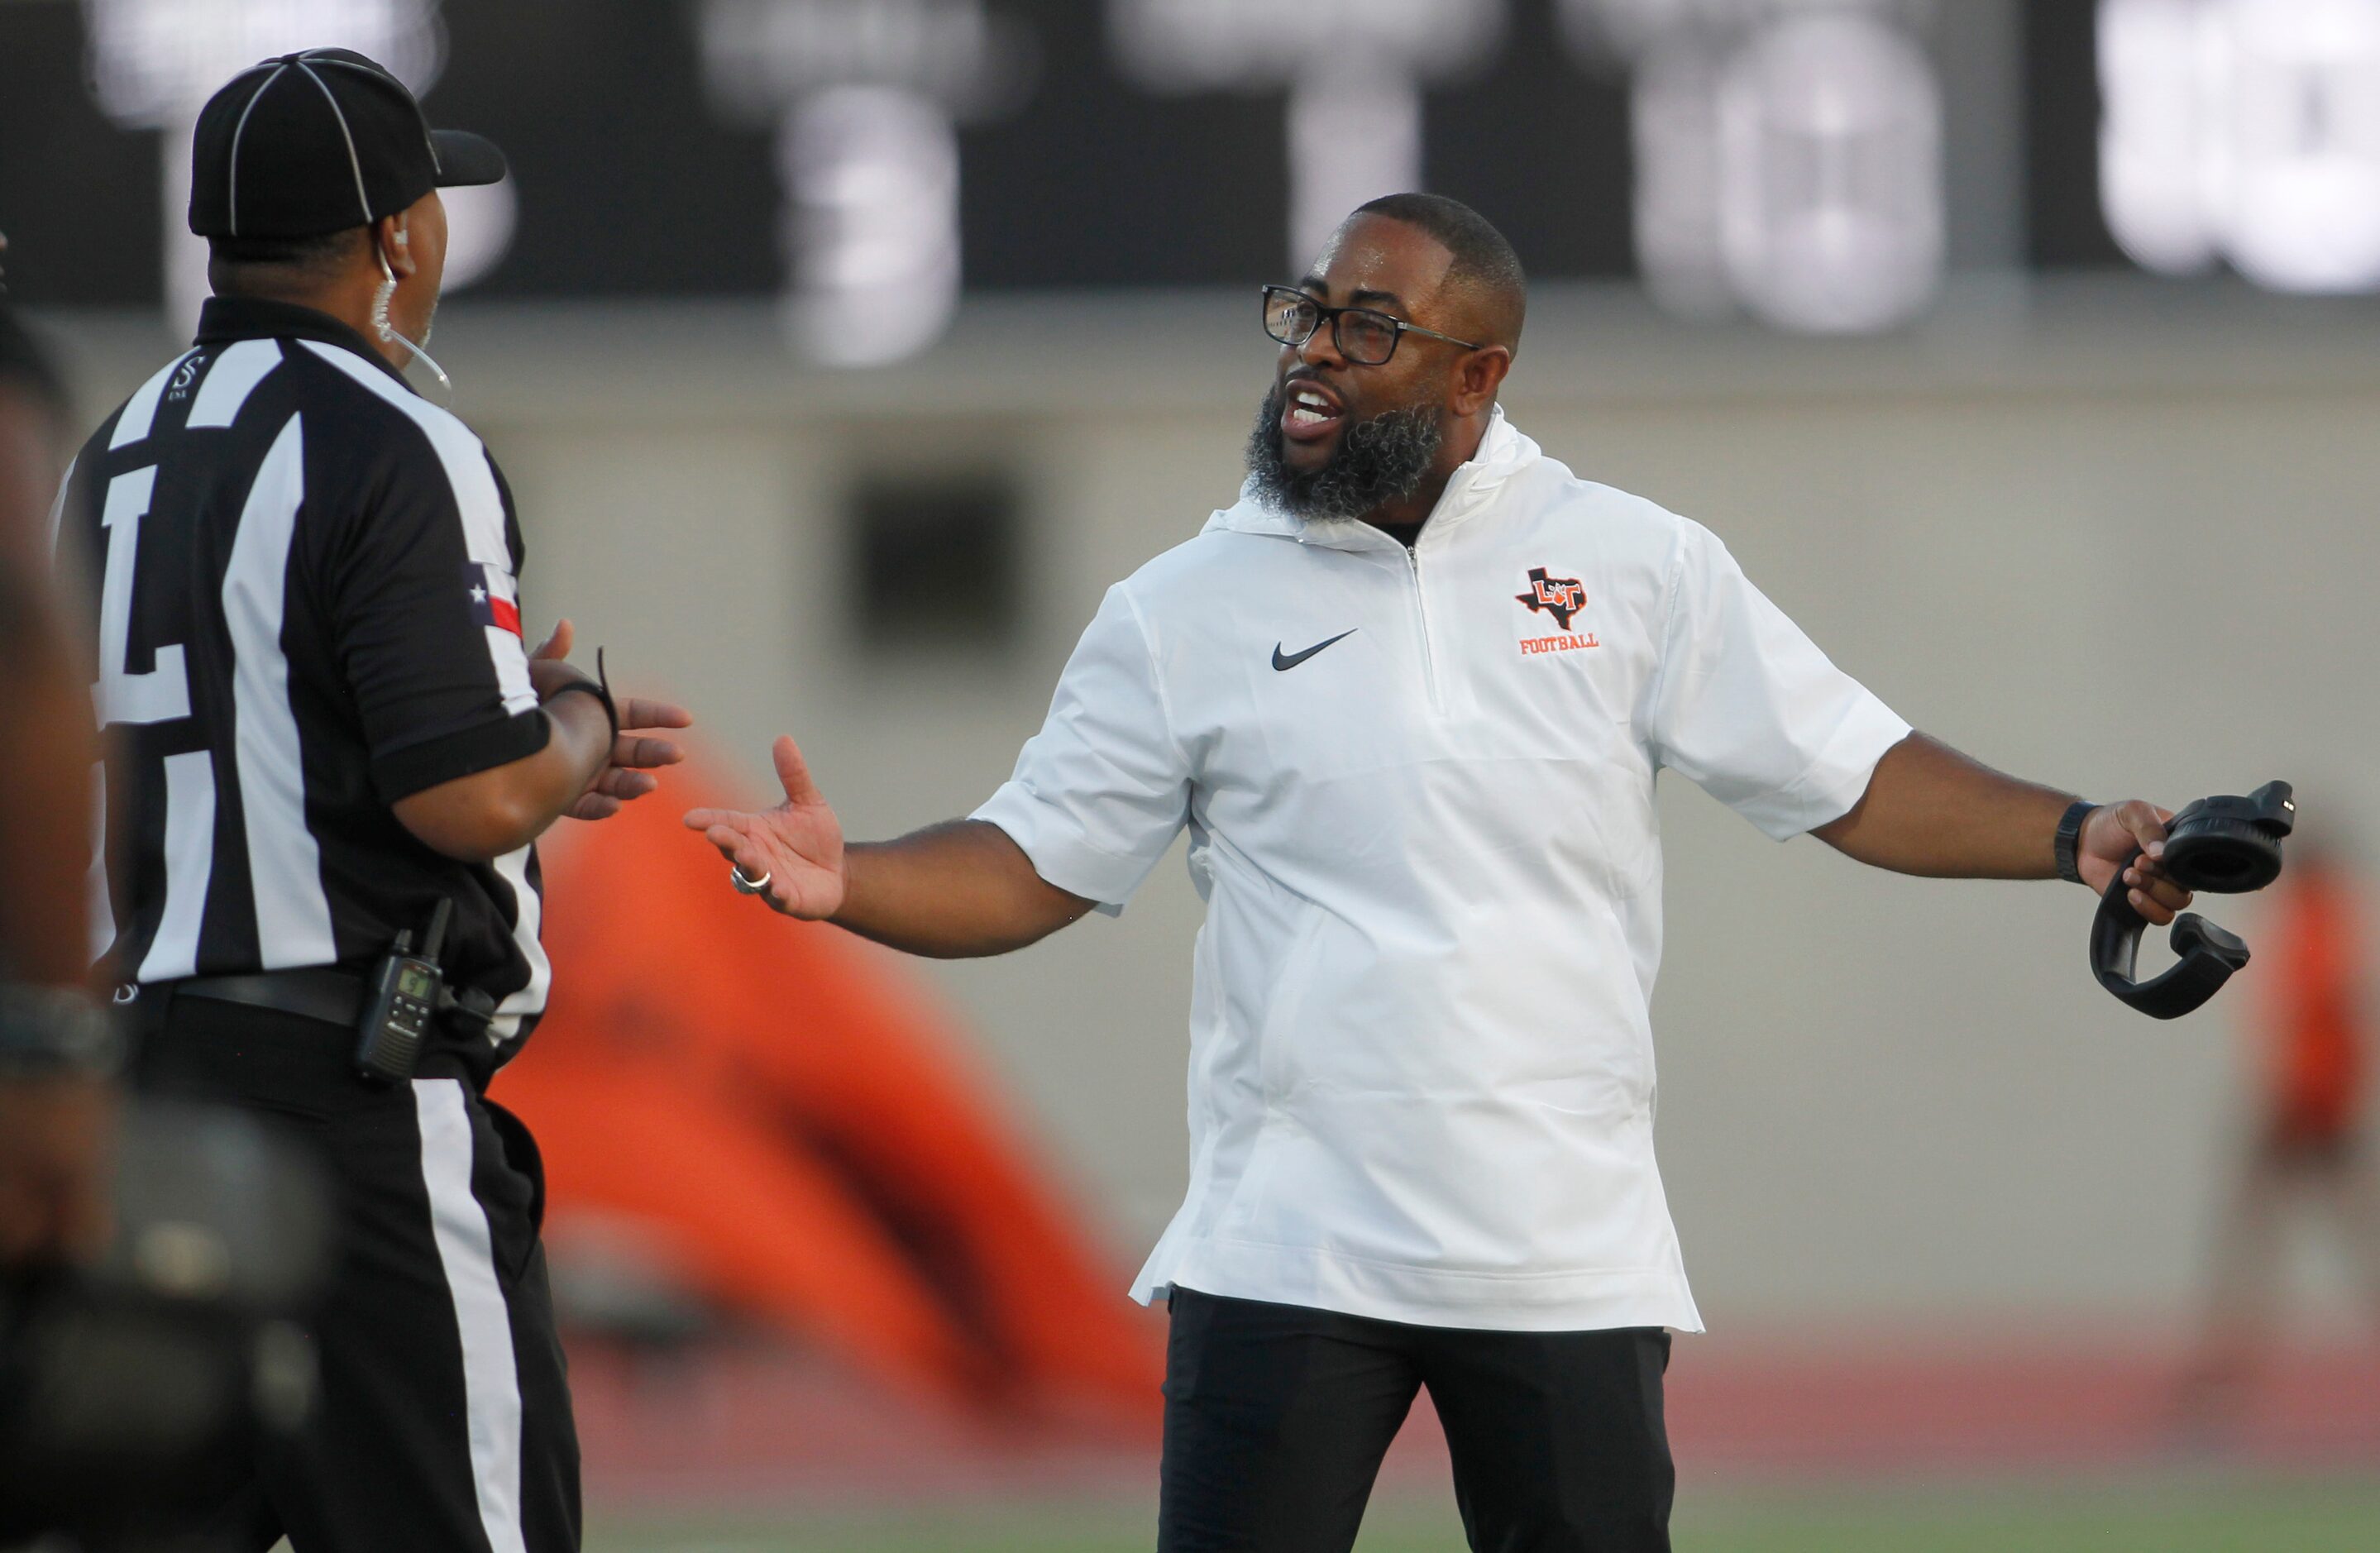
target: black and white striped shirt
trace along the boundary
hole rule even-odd
[[[476,866],[433,853],[401,825],[391,806],[410,794],[535,753],[551,734],[529,682],[514,584],[522,549],[509,491],[483,445],[456,418],[421,399],[357,334],[325,314],[283,303],[221,297],[207,303],[195,346],[146,382],[85,443],[60,494],[60,543],[81,548],[94,589],[97,717],[111,734],[100,796],[109,868],[94,880],[94,952],[113,951],[119,977],[142,983],[327,965],[362,970],[446,897],[456,908],[443,958],[450,981],[499,998],[493,1038],[507,1052],[544,1007],[551,971],[539,941],[540,875],[532,847]]]

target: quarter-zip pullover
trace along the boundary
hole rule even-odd
[[[1358,520],[1305,521],[1243,499],[1109,592],[1062,677],[1046,724],[978,816],[1012,835],[1049,882],[1117,910],[1186,826],[1189,871],[1208,912],[1193,953],[1189,1195],[1135,1285],[1144,1303],[1172,1286],[1426,1325],[1539,1331],[1638,1326],[1700,1329],[1653,1156],[1654,1067],[1648,1006],[1661,950],[1656,773],[1674,768],[1780,840],[1847,813],[1907,724],[1835,665],[1750,583],[1711,533],[1644,500],[1576,478],[1498,413],[1411,547]]]

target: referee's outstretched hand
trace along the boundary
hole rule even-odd
[[[775,911],[799,918],[817,921],[832,916],[843,906],[845,895],[844,841],[839,820],[814,782],[796,743],[789,736],[780,736],[772,747],[772,757],[785,797],[784,803],[758,814],[720,808],[695,808],[684,817],[687,828],[698,831],[750,880],[769,880],[759,893]]]
[[[620,727],[608,761],[566,813],[580,820],[599,820],[615,815],[625,803],[656,792],[659,783],[650,770],[684,760],[683,747],[656,733],[692,726],[693,715],[682,707],[648,698],[624,697],[615,701]],[[551,636],[530,654],[530,678],[541,700],[567,680],[593,678],[566,661],[576,631],[567,618],[558,621]]]

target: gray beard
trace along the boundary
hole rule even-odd
[[[1330,458],[1322,467],[1309,472],[1293,471],[1285,464],[1280,420],[1283,394],[1276,385],[1262,403],[1246,450],[1247,464],[1257,494],[1275,508],[1303,519],[1361,518],[1387,504],[1406,500],[1419,491],[1441,449],[1438,406],[1419,404],[1384,412],[1346,426]]]

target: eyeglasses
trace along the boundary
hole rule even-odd
[[[1374,309],[1326,307],[1298,289],[1279,285],[1263,286],[1264,327],[1269,337],[1285,346],[1303,346],[1328,322],[1336,349],[1353,364],[1370,366],[1383,365],[1392,358],[1402,336],[1408,333],[1451,343],[1471,350],[1484,346],[1412,323]]]

